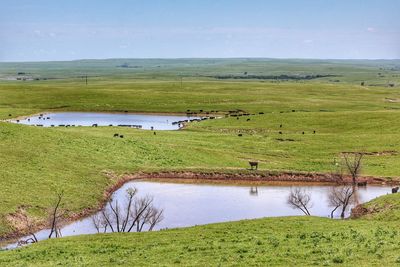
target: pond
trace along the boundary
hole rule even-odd
[[[198,121],[204,118],[199,117],[191,117],[184,115],[135,114],[125,113],[107,113],[85,112],[62,112],[58,113],[45,113],[36,115],[22,119],[17,119],[11,120],[11,122],[45,127],[68,126],[66,127],[75,126],[116,126],[136,128],[151,130],[177,130],[184,125],[181,122],[186,121],[194,120]]]
[[[163,220],[155,226],[153,230],[201,225],[212,223],[267,217],[303,215],[301,211],[291,208],[287,203],[287,198],[291,190],[298,188],[308,192],[311,196],[312,206],[310,210],[311,215],[325,217],[329,217],[332,209],[328,205],[328,193],[332,186],[322,185],[298,185],[294,186],[284,185],[266,185],[256,186],[213,184],[197,184],[158,182],[140,180],[128,182],[114,193],[112,197],[112,203],[125,203],[127,195],[127,190],[131,188],[137,188],[137,197],[153,196],[153,205],[163,210]],[[61,232],[62,236],[68,236],[98,233],[93,221],[93,216],[98,216],[98,214],[83,219],[62,227]],[[391,188],[386,186],[370,186],[358,188],[357,194],[359,203],[366,202],[377,197],[390,193]],[[39,240],[46,239],[49,234],[49,230],[43,230],[36,234]],[[11,249],[16,247],[16,243],[5,247]],[[334,217],[338,218],[340,213],[336,212]],[[348,210],[346,216],[350,215]]]

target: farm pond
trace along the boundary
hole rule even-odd
[[[59,231],[61,236],[70,236],[86,234],[94,234],[100,232],[112,232],[111,228],[104,224],[103,214],[113,215],[109,207],[119,205],[121,213],[120,220],[128,216],[123,211],[128,204],[128,192],[132,192],[132,189],[136,190],[133,197],[131,217],[146,201],[150,200],[154,209],[160,216],[153,227],[154,230],[202,225],[212,223],[267,217],[304,215],[299,209],[294,209],[287,203],[288,195],[294,190],[299,189],[310,194],[312,204],[310,210],[311,215],[325,217],[329,217],[332,209],[329,205],[328,196],[332,186],[326,185],[257,185],[197,184],[142,180],[137,180],[126,183],[113,193],[112,197],[103,210],[93,215],[60,227]],[[387,186],[369,185],[357,189],[357,202],[362,203],[391,192],[391,187]],[[46,229],[35,233],[37,240],[43,240],[48,238],[51,229]],[[137,231],[137,225],[143,224],[143,231],[149,230],[151,223],[143,221],[134,225],[132,232]],[[114,231],[117,231],[115,217],[109,216],[108,218],[114,226]],[[13,249],[21,245],[16,243],[8,245],[2,249]],[[340,214],[339,210],[334,213],[335,218],[339,218]],[[354,205],[353,203],[345,214],[349,216],[350,210]],[[130,221],[125,228],[129,228]],[[27,240],[28,236],[20,240]]]
[[[47,113],[39,114],[21,119],[16,119],[10,120],[11,122],[29,125],[48,127],[55,127],[59,126],[63,127],[82,126],[117,126],[143,129],[148,130],[177,130],[183,126],[183,122],[196,120],[197,121],[204,119],[201,117],[197,117],[182,115],[148,114],[116,113],[76,112],[58,112],[56,113]]]

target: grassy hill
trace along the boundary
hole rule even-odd
[[[56,188],[64,188],[68,214],[72,215],[97,206],[105,190],[117,182],[104,173],[120,174],[141,171],[184,170],[201,171],[244,171],[250,159],[260,160],[260,170],[320,172],[330,172],[334,158],[338,158],[341,152],[350,151],[378,152],[365,157],[362,174],[389,178],[400,177],[400,126],[398,119],[400,114],[399,61],[319,61],[243,59],[219,60],[136,60],[114,59],[116,60],[38,63],[0,63],[0,78],[27,76],[37,80],[18,81],[0,80],[0,120],[45,111],[90,111],[185,112],[189,110],[219,111],[220,116],[230,110],[241,109],[257,115],[237,118],[224,118],[191,124],[185,130],[160,132],[155,136],[149,131],[110,127],[40,128],[0,122],[0,202],[0,237],[16,230],[8,215],[23,211],[43,222]],[[35,255],[38,264],[57,256],[44,253],[46,246],[59,247],[54,253],[72,253],[69,259],[90,263],[90,259],[105,239],[110,245],[98,263],[120,259],[137,260],[144,249],[152,263],[168,256],[156,250],[174,251],[166,263],[172,264],[182,252],[181,264],[206,262],[208,258],[200,259],[177,248],[172,248],[174,235],[179,234],[190,240],[203,230],[211,241],[215,231],[230,231],[224,229],[257,228],[253,231],[279,225],[284,229],[276,237],[284,248],[275,263],[282,263],[298,254],[283,254],[292,248],[306,261],[333,263],[334,258],[357,252],[353,262],[365,264],[376,257],[364,258],[369,250],[347,240],[343,246],[334,233],[351,233],[348,227],[358,227],[365,239],[372,242],[380,226],[375,220],[343,222],[314,218],[280,218],[215,225],[147,234],[129,235],[115,235],[68,238],[62,241],[47,241],[20,252],[0,253],[5,261]],[[308,241],[298,247],[297,241],[283,242],[285,234],[301,224],[314,227],[298,227],[294,236],[320,229],[319,235],[328,231],[338,250],[330,253],[326,243],[323,248],[325,256],[314,255]],[[244,75],[244,71],[254,75],[313,74],[326,74],[338,76],[307,80],[251,79],[216,79],[215,75]],[[396,245],[388,241],[379,247],[384,251],[377,263],[392,264],[396,261]],[[213,245],[215,255],[226,255],[221,252],[227,250],[226,263],[234,263],[239,253],[222,245],[219,251]],[[272,250],[268,247],[253,253],[253,260],[247,259],[246,263],[254,263]],[[395,222],[386,222],[381,226],[390,232],[395,228]],[[131,246],[139,240],[147,240],[137,252]],[[78,75],[90,75],[88,86]],[[113,249],[127,256],[116,257],[110,253]],[[267,247],[269,229],[261,241]],[[112,138],[115,132],[125,135],[124,139]],[[93,242],[93,250],[89,250],[80,249]],[[158,241],[166,247],[152,247]],[[387,198],[388,206],[395,200]],[[387,83],[395,83],[394,87],[388,87]],[[390,240],[389,235],[385,233],[385,240]],[[347,248],[354,252],[346,252],[342,249]],[[241,238],[245,239],[246,233],[242,232]],[[199,248],[204,246],[199,238]],[[126,63],[129,67],[117,67]]]
[[[0,264],[7,266],[52,266],[57,265],[80,266],[107,266],[126,265],[133,266],[269,266],[337,266],[397,266],[400,262],[399,250],[400,252],[398,222],[355,220],[342,221],[311,217],[283,217],[216,224],[156,232],[123,234],[105,234],[82,236],[44,241],[26,248],[8,252],[0,252]]]

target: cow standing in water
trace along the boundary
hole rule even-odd
[[[256,171],[258,168],[258,162],[254,161],[249,161],[249,163],[252,171],[254,166]]]

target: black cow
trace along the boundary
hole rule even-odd
[[[362,187],[368,186],[367,185],[367,181],[362,181],[364,182],[359,182],[358,181],[357,186]]]
[[[256,171],[258,168],[258,162],[254,161],[249,161],[249,164],[251,168],[252,171],[254,166]]]

